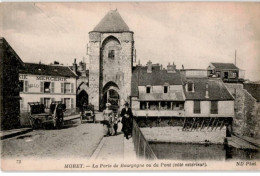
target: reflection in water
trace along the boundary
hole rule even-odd
[[[221,160],[238,159],[243,160],[243,159],[247,160],[260,159],[259,153],[260,152],[255,150],[241,149],[237,149],[232,147],[228,147],[223,145],[217,144],[202,144],[180,143],[168,143],[150,142],[150,145],[158,159],[164,159],[185,160]]]

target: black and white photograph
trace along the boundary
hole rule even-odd
[[[1,170],[6,171],[105,171],[201,170],[239,170],[254,171],[260,169],[260,18],[260,2],[2,2],[0,7],[0,76]]]

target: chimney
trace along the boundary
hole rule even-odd
[[[184,71],[184,65],[182,63],[182,68]]]
[[[209,98],[208,83],[206,83],[206,93],[205,98]]]
[[[76,74],[77,71],[77,68],[76,57],[74,60],[73,66],[73,70]]]
[[[174,61],[172,66],[170,63],[168,63],[167,68],[167,72],[170,73],[175,73],[176,71],[176,65],[174,63]]]
[[[147,63],[147,73],[152,73],[152,62],[149,60]]]
[[[84,76],[85,78],[86,74],[86,63],[84,62],[80,62],[79,64],[81,68],[81,76]]]

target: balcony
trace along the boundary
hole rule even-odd
[[[174,117],[172,116],[177,117],[184,117],[184,110],[152,110],[146,109],[148,110],[133,110],[133,112],[134,116],[139,117]]]

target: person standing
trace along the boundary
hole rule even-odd
[[[110,108],[111,104],[110,103],[106,103],[106,108],[103,112],[103,121],[104,133],[104,137],[110,136],[112,132],[112,126],[113,112]]]
[[[127,101],[124,106],[125,106],[122,110],[120,115],[122,118],[122,130],[124,134],[124,137],[126,137],[126,139],[129,139],[129,135],[132,135],[132,131],[133,119],[133,114],[131,108],[130,109],[129,105]]]
[[[118,123],[120,120],[118,116],[118,114],[116,114],[113,120],[113,125],[114,133],[115,137],[117,135]]]

